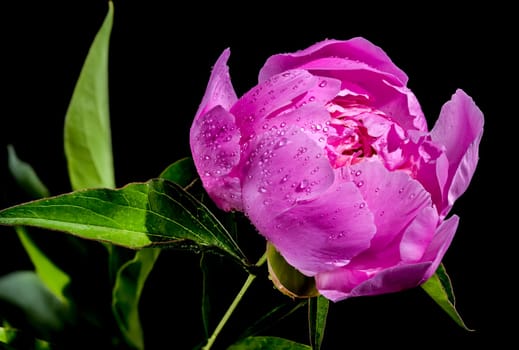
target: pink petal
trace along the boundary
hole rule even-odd
[[[282,113],[296,109],[305,104],[311,102],[323,105],[332,99],[338,92],[340,88],[340,82],[329,78],[325,79],[311,74],[303,70],[293,70],[274,76],[260,84],[240,98],[230,111],[236,116],[237,123],[241,130],[243,139],[246,141],[253,136],[259,131],[263,131],[266,127],[268,119],[273,115],[278,115]]]
[[[195,119],[190,130],[190,141],[191,151],[195,165],[205,188],[218,207],[224,210],[229,210],[234,209],[239,210],[242,208],[240,182],[238,178],[227,176],[240,161],[240,133],[235,124],[234,116],[218,105],[211,110]]]
[[[441,153],[437,158],[430,161],[424,161],[420,166],[416,175],[417,180],[420,181],[431,195],[432,200],[439,212],[443,206],[443,189],[447,181],[449,164],[445,153]],[[427,142],[423,145],[426,146]]]
[[[230,80],[229,69],[227,65],[227,61],[230,55],[230,50],[226,49],[221,54],[213,67],[206,91],[197,111],[195,115],[195,120],[201,115],[206,113],[209,110],[219,105],[228,110],[237,100],[237,96]]]
[[[402,234],[404,230],[415,218],[422,209],[431,205],[431,197],[419,182],[411,178],[405,171],[388,171],[377,158],[370,158],[348,168],[344,168],[342,173],[345,180],[354,182],[365,200],[367,206],[374,216],[375,223],[377,227],[377,233],[372,241],[370,251],[381,250]]]
[[[334,40],[325,40],[317,43],[304,50],[298,51],[294,53],[280,54],[274,55],[267,59],[266,63],[260,71],[259,76],[259,81],[264,81],[270,77],[286,70],[297,68],[307,62],[323,57],[335,57],[348,58],[353,61],[358,61],[363,62],[380,71],[386,72],[397,77],[404,86],[408,79],[406,74],[394,64],[384,51],[367,40],[361,37],[357,37],[346,41]]]
[[[435,273],[444,256],[451,244],[457,229],[459,222],[459,218],[456,214],[443,222],[436,231],[434,236],[421,261],[431,261],[432,263],[421,282],[425,282],[429,278]]]
[[[431,241],[436,231],[436,227],[439,219],[437,211],[432,207],[429,206],[422,209],[416,217],[406,229],[402,237],[400,244],[400,257],[402,261],[407,263],[419,261],[423,256]]]
[[[298,128],[289,128],[284,136],[274,132],[265,134],[254,143],[244,174],[243,193],[245,212],[258,230],[273,244],[289,263],[305,274],[310,275],[345,264],[354,256],[368,247],[375,230],[372,214],[362,206],[363,200],[356,186],[351,183],[338,183],[332,186],[335,176],[330,164],[322,148]]]
[[[258,207],[257,204],[268,202],[268,210],[279,213],[293,206],[298,202],[311,199],[319,195],[330,187],[334,180],[334,175],[328,160],[324,154],[324,150],[315,142],[297,127],[286,127],[283,131],[272,130],[259,135],[249,145],[242,174],[244,197],[247,210],[250,204],[252,211],[259,210],[265,205]],[[272,215],[266,215],[263,220],[270,220]],[[262,222],[261,217],[257,219]]]
[[[369,94],[369,105],[385,113],[405,129],[414,129],[428,132],[427,123],[420,106],[414,94],[407,87],[403,86],[399,80],[392,75],[369,66],[364,63],[336,57],[317,58],[316,59],[302,65],[298,68],[307,70],[313,74],[318,74],[339,80],[344,82],[342,87],[359,94]]]
[[[353,297],[375,295],[397,292],[418,286],[421,282],[426,273],[431,266],[431,262],[422,262],[420,263],[398,266],[381,271],[370,278],[371,273],[360,271],[350,271],[346,268],[338,269],[334,271],[322,273],[316,276],[316,286],[320,293],[327,298],[333,301],[338,301]],[[351,276],[357,277],[351,281]]]
[[[470,97],[463,91],[458,89],[449,101],[442,107],[439,118],[431,132],[431,136],[433,141],[444,146],[449,163],[449,169],[448,178],[445,190],[443,194],[444,201],[441,213],[445,216],[451,208],[457,198],[463,194],[468,187],[477,165],[479,156],[478,151],[483,132],[484,118],[481,111]]]
[[[392,267],[380,270],[363,268],[353,261],[350,265],[316,275],[316,286],[320,293],[331,300],[336,301],[343,300],[351,297],[383,294],[400,291],[418,286],[423,283],[433,275],[438,267],[453,239],[459,220],[457,216],[453,216],[448,220],[443,222],[436,231],[422,258],[415,263],[408,263],[402,262]]]

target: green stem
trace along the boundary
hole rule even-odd
[[[201,350],[210,350],[212,346],[216,340],[219,334],[234,311],[240,302],[246,292],[256,277],[256,275],[249,273],[247,278],[242,287],[231,304],[208,340],[206,344]],[[264,264],[266,260],[266,253],[265,252],[255,265],[258,267]]]

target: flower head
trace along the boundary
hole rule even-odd
[[[243,211],[262,235],[275,247],[288,263],[307,276],[315,277],[317,290],[324,296],[335,301],[355,296],[395,292],[424,283],[436,270],[452,240],[458,225],[458,216],[447,217],[455,201],[467,189],[477,165],[479,144],[483,131],[483,115],[470,97],[459,89],[443,107],[435,125],[430,132],[417,98],[407,86],[407,77],[380,48],[363,38],[358,37],[348,40],[325,40],[298,52],[271,56],[260,71],[258,84],[238,99],[233,88],[227,65],[230,51],[225,49],[215,65],[204,97],[195,117],[190,133],[191,150],[195,164],[208,194],[221,209]]]

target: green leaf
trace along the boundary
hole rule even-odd
[[[37,246],[29,237],[24,227],[18,226],[15,229],[21,242],[35,267],[36,273],[49,290],[64,303],[69,302],[64,295],[64,289],[70,281],[70,277],[55,265]],[[45,186],[40,180],[36,173],[30,165],[20,160],[17,156],[13,146],[9,144],[8,149],[8,161],[9,169],[14,178],[26,192],[36,198],[40,198],[49,196],[49,192]]]
[[[309,318],[310,343],[313,350],[320,350],[324,334],[329,306],[329,300],[320,295],[321,296],[314,297],[309,300],[308,310]]]
[[[250,266],[243,253],[227,231],[209,210],[201,203],[178,185],[163,179],[152,179],[147,182],[129,184],[119,189],[87,189],[25,203],[8,208],[0,211],[0,225],[25,225],[66,232],[83,238],[106,242],[133,249],[163,246],[197,251],[204,249],[222,253],[237,260],[246,267]]]
[[[1,327],[0,325],[0,343],[9,344],[11,341],[16,335],[16,330],[15,330],[10,327]]]
[[[143,335],[138,310],[138,306],[142,290],[145,282],[149,274],[152,270],[155,262],[159,255],[160,250],[157,248],[146,248],[137,252],[132,260],[127,262],[119,271],[114,288],[112,303],[113,312],[120,327],[128,343],[133,345],[138,349],[144,349],[144,344]]]
[[[198,177],[198,175],[193,161],[190,157],[186,157],[176,161],[170,165],[161,173],[159,177],[176,183],[181,186],[185,188],[190,186]]]
[[[279,350],[312,350],[311,346],[292,341],[284,338],[268,336],[258,336],[256,337],[249,337],[245,338],[230,346],[227,350],[270,350],[274,349]]]
[[[142,289],[147,278],[160,254],[160,249],[152,248],[146,248],[136,252],[134,258],[120,267],[117,273],[113,290],[112,307],[115,318],[127,342],[137,349],[144,349],[144,344],[143,333],[139,316],[139,305]],[[180,186],[186,187],[196,179],[197,173],[194,164],[190,158],[183,158],[173,163],[161,173],[160,177],[176,183]],[[117,253],[117,251],[112,251],[112,253]]]
[[[68,171],[73,190],[85,188],[104,187],[115,188],[110,125],[108,87],[108,56],[109,42],[113,21],[113,1],[108,1],[109,6],[107,15],[90,48],[82,68],[66,113],[64,132],[65,153],[67,161]]]
[[[237,339],[241,339],[247,337],[254,336],[263,332],[275,326],[275,325],[301,308],[306,305],[309,299],[299,299],[295,300],[287,300],[286,302],[275,307],[264,315],[245,330]]]
[[[15,229],[21,242],[29,256],[35,268],[36,273],[46,287],[60,300],[64,303],[69,303],[68,299],[63,292],[70,281],[70,277],[53,263],[33,242],[28,235],[25,228],[21,226],[17,226]]]
[[[431,278],[421,285],[423,289],[446,313],[461,327],[468,331],[474,331],[467,327],[455,307],[455,299],[450,279],[442,263],[440,264],[435,274]]]
[[[21,329],[30,329],[38,338],[47,339],[62,332],[70,314],[70,309],[52,294],[33,271],[16,271],[0,277],[0,305],[2,305],[2,312],[14,327]]]
[[[34,198],[40,198],[49,196],[49,192],[45,185],[41,181],[32,167],[27,163],[19,159],[12,145],[8,145],[8,167],[15,180],[21,188]]]

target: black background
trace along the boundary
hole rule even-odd
[[[458,327],[419,289],[383,296],[350,300],[332,305],[323,346],[325,350],[380,345],[410,348],[442,344],[512,346],[517,344],[517,336],[510,331],[517,326],[514,285],[517,273],[515,168],[517,148],[513,145],[517,123],[516,64],[513,10],[496,3],[461,8],[436,2],[407,6],[318,2],[280,7],[280,3],[242,2],[233,5],[223,2],[207,4],[195,2],[172,5],[157,1],[116,1],[110,48],[110,109],[117,186],[154,177],[170,163],[189,154],[188,133],[192,118],[202,98],[212,66],[223,49],[231,47],[229,66],[235,89],[239,96],[256,84],[258,72],[266,58],[275,53],[297,51],[325,38],[348,39],[354,36],[363,36],[382,48],[409,77],[409,86],[417,96],[432,128],[441,107],[459,87],[468,93],[485,114],[485,130],[480,149],[480,163],[469,188],[452,209],[461,219],[457,234],[444,260],[457,297],[457,309],[474,332],[467,332]],[[57,2],[3,2],[0,6],[0,160],[0,204],[4,207],[23,200],[8,173],[5,146],[13,143],[20,158],[30,163],[54,195],[69,191],[62,138],[64,116],[78,75],[91,42],[106,14],[108,2],[100,0]],[[191,321],[190,315],[200,312],[189,307],[189,302],[198,291],[197,257],[177,252],[163,253],[143,292],[141,310],[148,348],[189,348],[200,324]],[[0,273],[23,265],[25,261],[18,261],[15,236],[10,228],[0,228]],[[303,311],[271,332],[304,341],[305,315]],[[271,285],[259,283],[252,288],[243,303],[261,304],[263,296],[272,294]],[[225,273],[221,282],[222,298],[234,297],[243,275],[227,282]],[[248,323],[246,312],[235,315]]]

